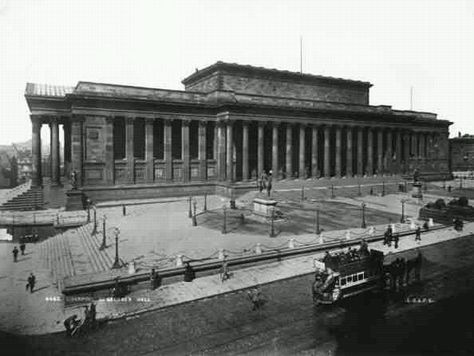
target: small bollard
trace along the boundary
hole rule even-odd
[[[374,226],[370,226],[369,229],[369,235],[374,235],[375,233],[375,228]]]
[[[225,256],[224,249],[219,249],[218,259],[220,260],[224,260]]]
[[[431,227],[435,226],[434,225],[433,218],[429,218],[428,222],[428,226]]]
[[[290,249],[294,249],[295,247],[295,239],[293,238],[292,237],[289,241],[288,248]]]
[[[125,204],[122,204],[122,210],[123,216],[126,216],[126,208]]]
[[[179,267],[183,266],[183,262],[182,255],[177,255],[176,260],[176,266]]]
[[[350,230],[348,230],[345,232],[345,236],[346,240],[350,240],[351,238],[351,234]]]
[[[322,232],[319,236],[319,242],[320,244],[324,244],[324,238]]]
[[[135,274],[136,272],[136,270],[135,261],[133,261],[129,263],[128,268],[128,274]]]
[[[412,219],[410,223],[410,228],[411,230],[415,230],[416,229],[416,225],[414,220]]]
[[[255,253],[258,255],[262,254],[261,245],[260,243],[257,243],[255,250]]]

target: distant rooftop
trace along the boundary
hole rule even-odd
[[[369,82],[346,79],[328,76],[324,76],[290,71],[271,68],[260,67],[248,65],[243,65],[235,63],[228,63],[220,61],[200,70],[199,70],[182,80],[182,83],[186,85],[196,81],[212,73],[220,70],[238,73],[245,73],[253,75],[257,75],[270,76],[274,78],[278,78],[292,80],[302,80],[339,83],[366,87],[370,87],[373,85]]]

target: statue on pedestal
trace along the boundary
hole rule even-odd
[[[71,174],[71,181],[72,189],[75,190],[77,189],[77,173],[74,169]]]

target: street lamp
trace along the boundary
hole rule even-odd
[[[101,247],[100,245],[99,250],[104,250],[106,247],[106,215],[104,215],[103,218],[103,237]]]
[[[192,198],[193,197],[189,196],[188,201],[189,205],[188,203],[189,207],[188,212],[188,217],[191,218],[192,216],[192,209],[191,204]]]
[[[358,185],[358,196],[359,196],[363,195],[361,193],[361,185],[359,180]]]
[[[403,223],[405,222],[405,211],[404,209],[405,203],[409,200],[405,199],[401,199],[402,209],[400,222]]]
[[[116,226],[113,231],[115,236],[115,260],[113,264],[112,269],[116,269],[121,267],[120,261],[119,261],[118,242],[120,231]]]
[[[335,197],[334,190],[334,186],[335,185],[331,184],[331,198],[334,199]]]
[[[365,202],[362,202],[361,206],[362,210],[362,217],[361,228],[366,228],[365,212],[366,204]]]
[[[226,232],[226,207],[224,204],[223,209],[223,219],[222,234],[226,234],[227,230]]]
[[[316,208],[316,225],[315,232],[318,236],[321,232],[320,227],[320,213],[319,208]]]
[[[275,208],[272,208],[271,215],[271,226],[270,237],[275,237],[274,222],[274,216]]]
[[[204,196],[204,204],[203,211],[207,211],[207,193],[205,193]]]
[[[196,205],[197,203],[195,199],[193,201],[193,211],[192,224],[193,226],[197,226],[196,211]]]
[[[385,184],[383,180],[382,183],[382,191],[381,195],[384,196],[385,196]]]
[[[301,191],[301,201],[304,201],[304,186],[302,186]]]
[[[97,233],[97,213],[95,205],[93,208],[94,223],[93,228],[92,235],[96,235]]]
[[[90,223],[90,211],[91,203],[92,203],[90,199],[89,198],[86,200],[87,208],[87,223]]]

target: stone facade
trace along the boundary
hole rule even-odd
[[[451,170],[457,172],[461,172],[474,171],[474,135],[464,135],[449,140],[450,150],[450,154]]]
[[[369,106],[369,83],[218,62],[183,79],[186,91],[167,90],[85,82],[80,82],[73,88],[56,87],[28,83],[25,95],[30,108],[33,128],[33,185],[41,185],[41,126],[48,123],[52,134],[52,183],[59,184],[59,156],[63,154],[67,176],[75,170],[78,184],[84,190],[104,197],[103,191],[115,191],[119,188],[135,188],[148,193],[154,189],[168,190],[173,186],[189,191],[189,187],[205,184],[216,187],[239,185],[254,179],[265,171],[273,171],[274,180],[282,179],[380,175],[385,174],[411,174],[416,167],[427,178],[438,178],[449,175],[448,158],[448,137],[449,121],[439,120],[431,113],[395,110],[388,106]],[[64,152],[59,152],[58,138],[60,125],[64,130]]]

